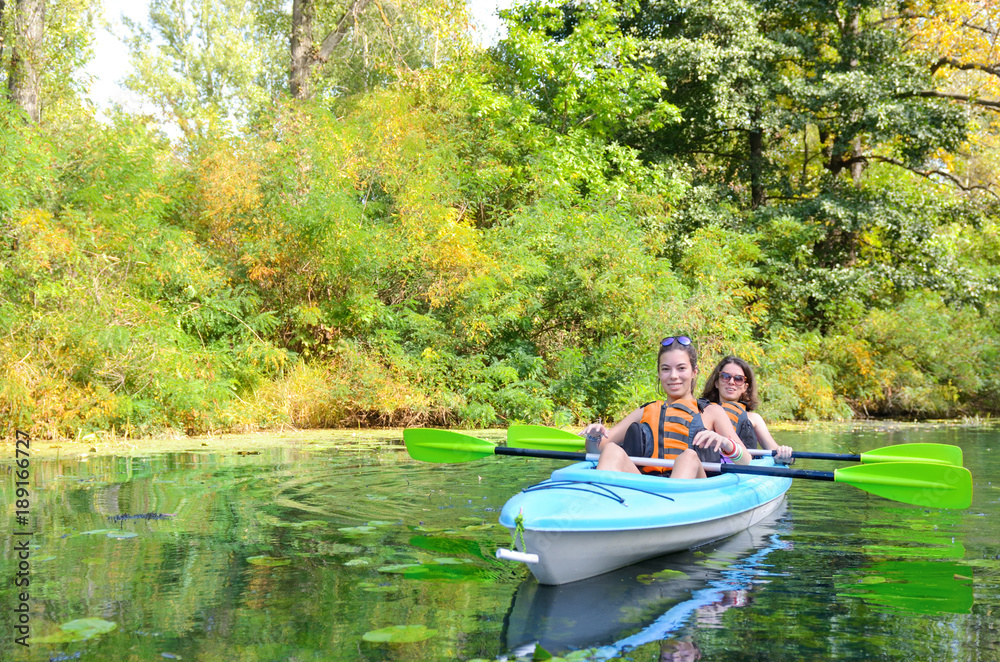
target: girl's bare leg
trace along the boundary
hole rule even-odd
[[[600,470],[618,471],[632,473],[640,473],[637,467],[630,459],[622,447],[614,443],[607,443],[602,451],[596,468]]]
[[[685,479],[706,478],[707,476],[700,459],[696,452],[691,449],[687,449],[676,458],[673,469],[670,475],[671,478]]]

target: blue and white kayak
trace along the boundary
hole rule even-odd
[[[554,471],[548,480],[525,489],[505,503],[499,522],[512,532],[515,550],[499,549],[496,557],[525,562],[541,584],[559,585],[595,576],[656,556],[692,548],[733,535],[763,520],[781,505],[792,478],[730,473],[697,480],[670,479],[665,477],[597,470],[595,462],[585,461]],[[755,466],[775,466],[771,457],[752,461]]]

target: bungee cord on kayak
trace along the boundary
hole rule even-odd
[[[583,491],[589,491],[615,500],[627,506],[625,499],[606,486],[592,481],[553,481],[549,480],[523,489],[522,492],[527,492],[550,489],[567,489]],[[651,491],[629,486],[616,486],[620,489],[629,489],[665,499],[671,501],[675,501],[672,497]],[[580,485],[586,485],[597,489],[596,491],[583,489]]]

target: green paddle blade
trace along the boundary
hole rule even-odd
[[[584,449],[585,443],[584,438],[574,433],[540,425],[515,425],[508,428],[507,447],[541,450],[579,451]]]
[[[886,462],[869,465],[858,465],[834,471],[834,481],[848,484],[873,494],[889,499],[916,505],[941,508],[965,509],[971,505],[972,493],[972,480],[970,472],[966,468],[933,463]]]
[[[418,428],[404,429],[403,435],[406,448],[411,457],[420,461],[443,463],[456,463],[465,462],[493,455],[495,446],[487,441],[467,435],[447,430]]]
[[[960,447],[952,445],[929,443],[907,443],[882,448],[860,454],[862,463],[869,464],[888,462],[930,462],[951,465],[961,467],[963,463],[963,455]]]

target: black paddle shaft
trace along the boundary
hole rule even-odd
[[[861,462],[863,457],[859,454],[855,455],[849,454],[822,453],[812,452],[802,452],[796,451],[791,455],[797,459],[807,459],[830,460],[857,462]],[[772,450],[768,455],[772,456],[776,455],[777,451]]]
[[[781,467],[762,467],[746,465],[728,464],[723,464],[721,467],[721,473],[733,473],[772,476],[805,479],[827,481],[835,481],[835,476],[833,472],[809,470],[793,469]]]
[[[522,448],[515,448],[503,446],[498,446],[494,448],[494,454],[499,455],[507,455],[540,458],[579,461],[587,460],[585,453],[561,451],[541,450]]]
[[[830,481],[834,481],[834,473],[830,472],[794,469],[779,467],[760,467],[747,465],[723,464],[720,473],[735,473]],[[563,460],[582,461],[587,459],[586,453],[515,448],[503,446],[496,446],[493,454]]]

